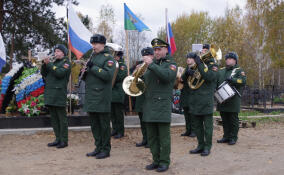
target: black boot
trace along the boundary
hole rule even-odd
[[[147,171],[148,170],[153,170],[158,168],[159,166],[157,164],[151,163],[153,164],[150,164],[145,167]]]
[[[201,156],[208,156],[210,154],[210,150],[206,150],[206,148],[201,154]]]
[[[203,152],[203,149],[199,148],[195,148],[197,149],[192,150],[191,149],[189,153],[192,154],[198,154]]]
[[[190,137],[196,137],[196,134],[192,132],[189,136]]]
[[[66,142],[61,142],[55,147],[60,148],[64,148],[68,146],[68,143]]]
[[[228,145],[235,145],[236,143],[236,141],[232,139],[230,139],[228,143]]]
[[[52,147],[56,146],[61,142],[57,141],[52,142],[47,144],[48,147]]]
[[[136,143],[136,147],[141,147],[146,145],[147,143],[147,142],[143,140],[142,142],[138,143]]]
[[[94,151],[86,154],[87,157],[93,157],[97,155],[98,153],[99,155],[99,152],[95,150]]]
[[[164,165],[160,165],[157,169],[156,171],[159,172],[163,172],[168,170],[168,166]]]
[[[223,139],[217,140],[217,143],[228,143],[229,141],[229,139],[225,138],[221,138]]]
[[[111,133],[111,136],[113,136],[117,135],[117,132],[113,130]]]
[[[101,152],[96,155],[96,159],[103,159],[108,157],[111,155],[109,153]]]
[[[113,137],[116,139],[118,139],[123,137],[123,135],[122,134],[118,134]]]
[[[187,131],[182,134],[180,135],[183,136],[189,136],[191,134]]]

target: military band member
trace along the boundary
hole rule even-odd
[[[149,144],[147,142],[147,132],[146,128],[145,123],[143,120],[143,103],[145,98],[144,93],[143,94],[137,97],[136,98],[135,107],[135,111],[139,113],[138,114],[140,122],[141,129],[142,135],[142,142],[138,143],[136,143],[136,147],[140,147],[145,146],[147,148],[149,148]],[[141,49],[141,55],[143,56],[147,56],[154,57],[154,52],[153,48],[149,47],[148,47]],[[137,66],[138,69],[142,63],[138,65]],[[144,79],[143,77],[140,78]]]
[[[241,98],[239,95],[236,95],[221,104],[219,102],[217,105],[217,111],[220,111],[220,115],[221,115],[224,134],[222,139],[216,141],[219,143],[227,143],[230,145],[234,145],[237,141],[238,137],[239,123],[238,113],[240,112],[240,108]],[[225,81],[227,81],[231,86],[235,87],[240,94],[242,93],[242,88],[245,86],[246,82],[246,77],[245,73],[242,68],[238,65],[238,55],[234,52],[229,52],[229,53],[225,55],[226,67],[220,69],[218,73],[217,87]]]
[[[150,148],[152,154],[153,162],[145,167],[148,170],[152,170],[156,169],[156,171],[161,172],[168,170],[170,163],[171,141],[170,134],[171,112],[172,95],[172,91],[176,76],[177,72],[177,68],[176,64],[173,59],[168,53],[168,43],[162,40],[158,39],[153,39],[151,43],[154,50],[154,59],[148,56],[144,56],[144,62],[148,65],[148,69],[144,75],[146,88],[145,94],[145,98],[143,108],[143,120],[146,124],[147,135]]]
[[[192,90],[189,88],[188,84],[187,79],[189,75],[191,68],[192,67],[194,63],[194,59],[196,55],[196,54],[192,52],[187,54],[187,66],[184,72],[181,77],[183,85],[183,89],[181,91],[181,98],[180,96],[181,104],[182,108],[183,106],[185,121],[186,129],[185,133],[181,134],[181,136],[184,136],[195,137],[196,135],[193,130],[193,126],[192,115],[191,113],[190,115],[188,102],[191,94],[192,94]]]
[[[194,61],[197,64],[197,68],[201,75],[201,78],[205,81],[200,87],[196,89],[192,89],[192,94],[190,97],[189,104],[190,108],[190,112],[193,116],[194,129],[197,136],[198,144],[197,148],[193,150],[190,150],[190,154],[201,154],[201,156],[209,156],[212,145],[213,123],[213,118],[214,96],[214,92],[216,85],[216,81],[218,68],[215,62],[214,58],[209,58],[203,63],[199,56],[195,56]],[[204,43],[202,52],[203,54],[209,51],[209,45]],[[189,74],[193,75],[193,71]]]
[[[41,73],[45,81],[44,102],[46,106],[48,106],[51,116],[51,124],[56,138],[54,142],[48,143],[49,147],[55,146],[58,148],[63,148],[68,146],[68,124],[66,112],[67,88],[68,83],[71,70],[71,64],[66,56],[68,52],[67,48],[63,44],[59,44],[55,46],[54,52],[55,56],[55,61],[53,62],[50,61],[49,58],[45,58],[41,69]]]
[[[113,130],[111,134],[116,139],[122,138],[124,135],[124,100],[125,94],[122,87],[122,83],[124,79],[127,75],[127,67],[124,63],[123,56],[123,52],[118,50],[115,54],[114,59],[119,63],[119,67],[117,75],[116,75],[114,84],[112,90],[111,112],[111,116],[112,128]]]
[[[88,62],[86,66],[86,70],[84,80],[86,84],[86,93],[84,106],[84,110],[89,114],[91,126],[92,133],[95,140],[95,144],[96,148],[93,152],[87,153],[87,156],[96,156],[97,159],[102,159],[110,156],[111,145],[110,140],[111,134],[110,123],[110,119],[112,91],[112,80],[115,69],[115,61],[111,55],[108,49],[105,45],[106,43],[106,39],[104,35],[96,34],[91,37],[90,42],[92,45],[94,52],[91,58]]]

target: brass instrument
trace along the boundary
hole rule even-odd
[[[174,89],[179,89],[180,91],[183,87],[183,84],[181,78],[182,75],[184,74],[185,68],[181,67],[178,67],[177,72],[176,78],[174,86]]]
[[[139,96],[143,94],[145,90],[145,84],[144,82],[141,78],[146,71],[148,67],[149,66],[145,63],[143,63],[140,67],[135,70],[137,71],[134,71],[133,75],[127,76],[123,81],[122,87],[126,94],[127,94],[131,96]]]
[[[193,69],[195,71],[193,75],[188,77],[187,81],[190,88],[193,89],[197,89],[204,83],[204,79],[202,79],[202,77],[200,73],[197,68],[197,67],[196,63],[191,69]],[[205,62],[211,58],[213,57],[216,61],[217,61],[221,60],[222,56],[222,53],[220,48],[219,47],[217,51],[217,49],[216,45],[211,44],[210,49],[209,51],[205,53],[200,55],[201,62],[206,66],[204,62]]]

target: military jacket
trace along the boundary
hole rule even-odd
[[[232,74],[232,83],[230,83],[230,85],[235,87],[239,92],[241,95],[242,93],[244,85],[245,87],[246,81],[246,76],[244,71],[238,65],[234,65],[236,66],[225,68],[225,67],[220,69],[218,73],[217,86],[217,87],[225,81],[226,79],[231,77]],[[234,96],[221,104],[218,103],[217,106],[217,111],[228,112],[240,112],[241,97],[237,95]]]
[[[67,57],[65,57],[61,59],[57,59],[53,62],[51,62],[47,64],[43,64],[41,69],[41,73],[44,79],[45,83],[44,97],[44,101],[45,105],[52,106],[66,107],[67,93],[67,86],[69,81],[69,77],[71,72],[71,65]]]
[[[181,89],[180,102],[181,107],[189,107],[188,102],[189,95],[190,91],[190,89],[188,85],[187,78],[188,78],[185,74],[185,73],[189,68],[187,67],[185,71],[183,73],[181,77],[183,85],[183,88]]]
[[[211,58],[211,59],[204,63],[199,64],[197,67],[201,75],[201,77],[204,81],[204,83],[197,89],[193,89],[189,90],[191,91],[188,99],[189,111],[191,114],[196,115],[204,115],[211,114],[213,113],[214,103],[214,93],[216,86],[218,68],[213,58]]]
[[[145,99],[143,105],[143,122],[162,122],[171,123],[171,115],[172,95],[172,91],[174,84],[177,72],[177,67],[171,56],[167,55],[167,56],[158,60],[154,59],[153,62],[149,65],[147,70],[144,75],[146,88],[145,93]]]
[[[124,103],[125,95],[124,91],[122,87],[122,83],[124,79],[127,75],[127,67],[124,63],[123,59],[121,59],[118,61],[119,65],[119,69],[116,77],[115,82],[112,89],[112,102],[117,103]]]
[[[87,70],[86,79],[85,77],[86,91],[85,89],[86,94],[85,97],[84,110],[88,112],[110,112],[111,110],[112,87],[112,80],[115,69],[115,61],[112,56],[111,56],[107,47],[106,46],[102,52],[93,54],[90,60],[93,64],[92,67],[88,67]]]

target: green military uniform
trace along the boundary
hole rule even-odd
[[[111,112],[111,119],[112,123],[113,133],[115,133],[122,136],[124,135],[124,99],[125,95],[124,91],[122,87],[122,83],[124,79],[127,75],[127,67],[124,63],[123,59],[121,59],[117,62],[119,63],[119,68],[112,90]]]
[[[231,140],[237,141],[238,137],[239,123],[238,113],[240,112],[240,108],[241,98],[237,95],[236,95],[221,104],[217,103],[217,111],[220,111],[220,114],[222,119],[224,135],[223,134],[223,139],[228,141]],[[217,87],[224,82],[224,81],[232,76],[231,80],[230,85],[234,86],[240,93],[241,94],[242,93],[242,89],[246,83],[246,77],[244,72],[237,64],[234,66],[223,68],[221,68],[218,73]]]
[[[152,63],[148,67],[147,71],[144,75],[146,88],[145,94],[145,98],[143,106],[143,120],[146,124],[148,143],[149,144],[153,159],[153,164],[155,165],[164,166],[168,167],[170,163],[171,141],[170,134],[171,112],[172,96],[172,91],[177,71],[176,63],[172,60],[174,59],[168,55],[167,56],[158,60],[154,59]]]
[[[87,74],[85,78],[86,88],[86,93],[84,106],[84,110],[89,113],[90,118],[91,128],[95,142],[96,147],[95,151],[99,153],[104,153],[109,154],[111,148],[110,139],[110,115],[111,109],[112,87],[112,80],[115,69],[115,61],[112,56],[111,56],[107,47],[105,47],[103,51],[99,53],[94,53],[90,60],[92,66],[87,67]]]
[[[135,111],[139,113],[138,114],[140,122],[141,129],[142,135],[142,143],[147,144],[147,134],[146,125],[144,121],[143,120],[143,105],[145,97],[144,92],[143,94],[137,97],[136,96],[135,107]]]
[[[56,138],[56,142],[63,142],[68,143],[68,123],[66,113],[67,88],[68,83],[71,70],[71,65],[67,57],[61,59],[57,59],[53,62],[49,62],[48,64],[43,64],[41,69],[41,73],[45,81],[44,101],[45,105],[49,107],[49,109],[51,116],[51,124],[53,128]]]
[[[185,74],[186,70],[187,72],[188,66],[185,71],[182,75],[181,77],[183,82],[183,89],[181,91],[180,101],[181,107],[182,107],[184,111],[185,122],[186,128],[186,132],[182,135],[187,136],[188,136],[193,133],[192,122],[192,117],[190,113],[189,114],[190,109],[189,111],[188,99],[191,92],[191,90],[188,85],[187,78]]]
[[[214,58],[210,58],[205,64],[202,63],[197,66],[198,70],[199,71],[204,82],[200,87],[196,89],[192,89],[189,99],[189,106],[190,112],[193,116],[193,120],[194,130],[198,140],[198,145],[197,149],[210,151],[212,146],[213,124],[213,117],[214,93],[216,85],[216,81],[218,68],[215,63]]]

